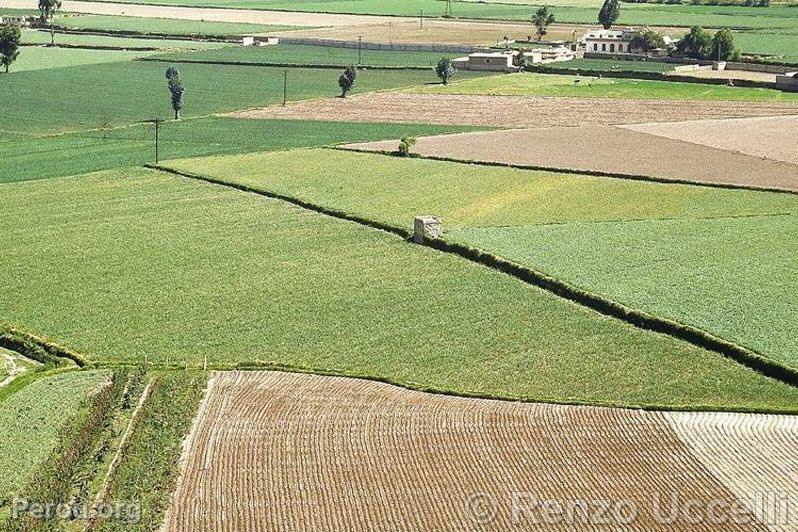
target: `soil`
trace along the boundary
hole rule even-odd
[[[751,424],[747,415],[726,415],[732,428],[699,421],[702,430],[693,430],[691,420],[682,423],[682,414],[604,408],[520,403],[462,398],[416,392],[373,381],[277,372],[225,372],[215,376],[188,441],[182,473],[166,524],[166,530],[395,530],[680,530],[689,531],[767,530],[744,506],[741,521],[689,522],[681,513],[667,525],[655,516],[655,501],[670,505],[671,497],[681,509],[694,500],[700,509],[709,504],[742,505],[739,498],[751,495],[743,482],[731,490],[726,486],[727,456],[735,461],[756,452],[734,429],[745,426],[758,440],[784,446],[778,455],[760,454],[757,467],[741,475],[767,476],[780,467],[782,458],[798,456],[795,426],[771,416],[772,422]],[[706,452],[694,452],[690,440],[706,440],[707,446],[734,450],[705,465]],[[609,522],[595,522],[603,504],[610,505]],[[555,511],[553,520],[541,510],[540,500]],[[566,516],[561,508],[584,508]]]

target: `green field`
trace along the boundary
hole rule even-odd
[[[655,81],[628,79],[597,78],[584,76],[558,75],[523,73],[511,75],[489,77],[476,80],[465,80],[445,85],[433,85],[413,88],[408,90],[415,93],[433,94],[495,95],[597,98],[615,98],[697,100],[714,101],[721,100],[744,101],[798,101],[798,93],[788,93],[771,89],[745,88],[670,81]]]
[[[771,56],[771,60],[798,63],[798,30],[791,30],[793,31],[779,33],[767,31],[734,32],[734,37],[736,45],[742,50],[750,54],[760,54]]]
[[[345,142],[353,142],[468,131],[474,128],[404,124],[381,124],[276,120],[252,120],[215,117],[166,122],[161,127],[159,134],[159,152],[162,159],[192,157],[204,155],[226,154],[327,145]],[[35,138],[25,138],[0,142],[0,183],[74,175],[117,167],[137,165],[154,162],[154,125],[140,124],[135,126]]]
[[[133,17],[105,15],[79,15],[67,13],[58,15],[54,19],[54,24],[60,27],[73,29],[154,34],[185,35],[226,36],[240,34],[264,33],[297,29],[296,27],[287,26],[222,22],[159,18]]]
[[[405,243],[402,239],[250,194],[148,171],[134,169],[85,177],[0,185],[7,200],[0,226],[4,251],[0,273],[6,296],[0,304],[0,314],[15,324],[71,346],[98,361],[142,361],[200,364],[205,354],[212,365],[262,361],[380,377],[437,389],[565,401],[770,408],[795,408],[798,390],[760,376],[733,362],[662,335],[644,332],[453,256]],[[297,163],[311,159],[310,154],[295,153]],[[489,325],[490,335],[476,333]]]
[[[793,301],[798,288],[794,257],[798,252],[790,235],[795,233],[798,198],[788,194],[730,190],[545,173],[322,150],[304,151],[302,169],[292,171],[292,154],[282,153],[170,162],[170,166],[299,197],[305,200],[408,228],[414,215],[421,212],[442,216],[452,238],[475,245],[636,308],[691,324],[763,353],[786,364],[798,366],[798,343],[791,327],[798,317]]]
[[[172,113],[164,74],[169,64],[156,62],[118,62],[112,63],[13,73],[0,78],[0,101],[6,112],[0,116],[0,131],[16,134],[43,134],[128,124],[157,117],[168,118]],[[181,64],[180,71],[186,89],[184,115],[190,117],[280,103],[283,97],[283,69],[195,64]],[[288,100],[336,96],[339,92],[337,81],[341,72],[334,69],[291,69],[289,73]],[[391,71],[369,70],[360,72],[353,93],[357,93],[436,82],[434,71]]]
[[[64,48],[51,47],[27,46],[22,48],[18,57],[11,67],[12,73],[36,70],[44,70],[57,68],[119,62],[124,61],[147,54],[147,52]]]
[[[578,69],[608,71],[654,72],[662,73],[667,72],[673,69],[675,65],[669,63],[653,61],[625,61],[606,59],[574,59],[574,60],[559,64],[555,63],[545,65],[547,69]]]
[[[371,66],[433,67],[443,54],[438,52],[375,50],[361,50],[360,56],[357,49],[294,45],[280,45],[263,47],[244,47],[238,46],[198,52],[188,52],[157,55],[160,59],[177,62],[185,60],[249,63],[267,63],[313,65],[357,65],[360,58],[360,64]]]
[[[25,484],[36,467],[48,456],[56,442],[63,423],[78,411],[86,397],[95,391],[108,374],[102,371],[70,371],[43,376],[0,402],[0,450],[0,472],[0,506]]]
[[[129,48],[134,49],[151,48],[163,51],[205,50],[230,46],[228,43],[206,41],[131,37],[124,37],[83,34],[72,34],[56,33],[54,37],[57,46],[69,46],[93,48]],[[22,43],[31,45],[42,44],[46,45],[51,43],[51,36],[49,32],[33,30],[22,30]],[[23,53],[27,48],[22,48]]]

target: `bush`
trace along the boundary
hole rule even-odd
[[[398,155],[404,157],[410,157],[412,147],[416,144],[417,140],[415,137],[406,136],[401,139],[398,149]]]

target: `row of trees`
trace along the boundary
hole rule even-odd
[[[734,43],[734,38],[732,33],[729,29],[725,28],[718,31],[713,35],[701,27],[695,26],[677,43],[675,51],[676,55],[696,59],[710,59],[719,61],[734,60],[739,60],[740,54]]]
[[[543,37],[548,33],[548,27],[556,21],[556,17],[548,6],[541,6],[533,15],[531,21],[535,27],[538,41],[541,41]],[[616,22],[620,14],[620,0],[605,0],[598,16],[598,20],[605,29],[610,29]]]

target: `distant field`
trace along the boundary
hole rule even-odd
[[[194,40],[153,39],[130,37],[121,37],[84,34],[73,34],[55,33],[55,45],[62,45],[94,47],[149,48],[155,48],[166,51],[171,50],[204,50],[230,46],[226,43],[201,41]],[[52,36],[48,32],[32,30],[24,30],[22,34],[22,43],[27,44],[50,44]]]
[[[388,378],[422,387],[550,400],[795,409],[798,390],[760,376],[726,359],[661,335],[640,331],[492,271],[385,234],[246,193],[141,169],[76,178],[0,185],[6,201],[0,229],[3,248],[0,275],[6,297],[0,303],[0,314],[14,323],[74,347],[97,361],[140,361],[146,353],[150,361],[199,364],[206,354],[211,364],[264,361]],[[292,156],[298,164],[312,158],[300,151]],[[351,170],[380,172],[379,167],[354,166]],[[478,333],[489,324],[490,335]]]
[[[756,32],[734,32],[734,37],[736,45],[745,52],[751,54],[764,54],[776,57],[772,59],[796,63],[798,63],[798,30],[793,30],[789,32],[780,33],[764,31]]]
[[[10,69],[12,73],[27,71],[42,70],[74,66],[91,65],[124,61],[148,54],[145,52],[63,48],[43,47],[31,47],[22,47],[18,57]]]
[[[239,153],[354,142],[467,131],[474,128],[446,126],[301,121],[281,120],[247,120],[217,117],[210,117],[192,120],[170,121],[161,125],[159,153],[162,159],[191,157],[205,155]],[[134,126],[37,138],[24,138],[0,142],[0,183],[74,175],[123,166],[139,165],[154,161],[154,126],[142,124]]]
[[[17,133],[49,133],[128,124],[157,117],[167,118],[173,115],[164,74],[169,64],[157,62],[116,62],[103,64],[13,73],[0,79],[3,90],[0,97],[6,111],[0,115],[0,131]],[[180,71],[186,90],[183,115],[189,117],[281,103],[283,96],[283,69],[193,64],[181,64]],[[288,81],[288,100],[335,96],[339,94],[338,79],[340,72],[334,69],[290,69]],[[372,70],[360,72],[353,93],[357,93],[436,82],[435,72],[430,71],[388,71]]]
[[[79,409],[83,400],[97,388],[108,373],[99,371],[72,371],[42,377],[0,402],[0,450],[0,472],[0,506],[27,482],[34,469],[48,456],[56,442],[58,434],[64,422],[68,421]]]
[[[89,30],[182,35],[208,35],[221,36],[282,31],[296,29],[291,26],[234,23],[177,19],[134,17],[103,15],[88,15],[62,14],[55,17],[54,24],[61,27]]]
[[[446,86],[440,85],[412,88],[410,92],[425,94],[500,95],[513,96],[550,96],[557,97],[647,99],[699,100],[763,101],[798,101],[798,94],[766,89],[744,88],[681,82],[602,78],[598,79],[589,76],[551,75],[523,73],[452,83]]]
[[[703,328],[796,367],[798,347],[792,324],[798,319],[793,300],[798,288],[794,257],[798,252],[790,235],[795,233],[798,198],[788,194],[728,190],[545,173],[369,155],[312,150],[305,152],[303,170],[292,170],[292,159],[283,153],[173,162],[174,167],[300,197],[305,200],[408,228],[414,215],[421,212],[440,215],[452,236],[634,307]]]
[[[178,62],[182,60],[192,60],[247,63],[271,63],[313,65],[356,65],[362,57],[362,65],[381,66],[433,67],[444,54],[440,52],[404,52],[385,50],[362,50],[359,55],[358,49],[346,48],[336,48],[313,46],[280,45],[265,47],[245,47],[237,46],[199,52],[189,52],[158,55],[160,59]]]

